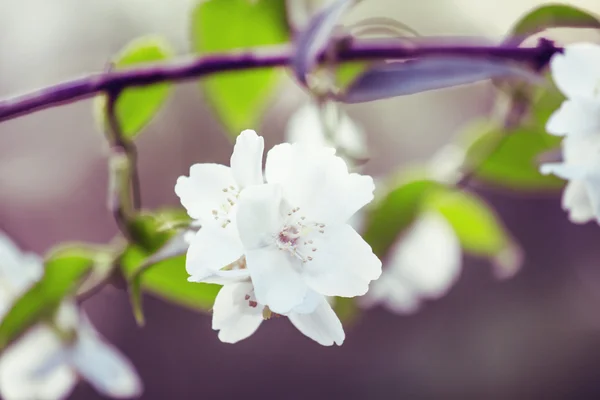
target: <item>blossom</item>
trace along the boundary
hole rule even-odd
[[[382,275],[377,281],[373,282],[369,291],[361,300],[361,304],[367,308],[380,303],[393,312],[403,314],[411,313],[418,310],[423,299],[434,299],[443,296],[458,278],[461,267],[461,247],[458,239],[453,229],[443,216],[433,211],[422,214],[397,242],[393,245],[385,262],[386,267]]]
[[[334,147],[347,163],[351,160],[359,160],[367,158],[368,154],[365,134],[362,128],[355,123],[346,113],[335,104],[325,104],[321,110],[314,103],[307,103],[295,112],[289,120],[286,130],[286,142],[297,143],[318,147]]]
[[[285,143],[275,146],[267,155],[265,174],[267,184],[248,187],[241,193],[237,215],[237,224],[247,264],[258,301],[270,307],[274,312],[285,314],[301,303],[312,289],[321,295],[351,297],[366,294],[370,281],[377,279],[381,273],[381,262],[373,253],[371,248],[347,222],[356,212],[373,199],[374,184],[371,177],[349,173],[343,160],[335,155],[333,149],[325,148],[320,149]]]
[[[366,293],[370,281],[378,278],[381,272],[381,263],[369,246],[347,223],[356,212],[373,199],[374,184],[371,177],[349,173],[345,162],[330,148],[316,148],[295,144],[280,144],[268,152],[265,168],[266,184],[259,173],[263,146],[254,132],[245,131],[236,143],[230,168],[209,164],[197,164],[193,166],[189,177],[178,178],[176,191],[191,217],[201,220],[202,227],[192,240],[187,255],[186,267],[191,276],[188,280],[221,283],[251,278],[255,291],[257,301],[279,314],[287,314],[304,301],[312,290],[323,295],[352,297]],[[252,179],[236,180],[236,160],[244,160],[238,165],[251,165],[244,172],[253,170]],[[245,255],[245,268],[239,268],[237,261]]]
[[[547,123],[546,128],[549,133],[557,135],[589,135],[600,134],[600,46],[589,43],[578,43],[564,47],[564,54],[555,54],[551,60],[550,66],[553,79],[557,87],[566,97],[560,108],[552,114]]]
[[[228,283],[223,286],[216,297],[213,309],[212,328],[219,331],[218,337],[222,341],[228,343],[234,343],[246,338],[254,333],[263,321],[277,315],[272,313],[269,308],[257,301],[252,283],[248,281]],[[341,345],[346,337],[341,323],[324,296],[311,292],[304,302],[287,315],[292,324],[305,335],[322,345],[329,346],[334,344]]]
[[[84,378],[98,391],[104,395],[116,398],[126,398],[141,395],[142,385],[138,376],[130,362],[116,349],[103,340],[83,314],[79,314],[72,302],[65,302],[61,307],[55,322],[57,327],[64,332],[73,332],[74,339],[66,341],[57,334],[55,329],[45,325],[39,325],[33,328],[5,351],[0,359],[0,391],[4,399],[61,399],[66,398],[80,377]]]
[[[33,327],[0,355],[0,393],[5,400],[38,399],[63,399],[69,394],[79,377],[83,377],[104,395],[120,398],[140,395],[142,385],[133,367],[116,349],[104,342],[83,314],[79,314],[73,303],[67,301],[60,307],[53,325],[41,324]],[[30,253],[22,253],[6,235],[0,234],[0,307],[3,316],[17,298],[43,276],[43,262],[38,256]],[[72,340],[65,340],[58,332],[68,335]]]
[[[563,155],[563,162],[557,163],[548,163],[541,165],[540,170],[543,174],[553,174],[569,181],[563,194],[562,203],[563,208],[568,211],[570,220],[574,223],[584,223],[594,219],[600,221],[600,135],[596,136],[567,137],[562,141]]]
[[[231,167],[208,163],[191,165],[189,177],[183,176],[179,177],[175,186],[175,191],[190,217],[194,219],[196,224],[202,227],[191,240],[186,259],[186,269],[190,276],[189,280],[195,282],[207,282],[222,283],[227,280],[248,277],[247,271],[221,271],[222,268],[235,262],[242,256],[243,247],[239,239],[235,219],[238,198],[241,190],[246,187],[263,183],[262,162],[265,141],[252,130],[245,130],[238,136],[230,162]]]

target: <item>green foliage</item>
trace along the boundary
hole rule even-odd
[[[356,303],[356,298],[336,297],[333,304],[333,308],[336,314],[340,320],[346,325],[351,325],[357,321],[361,314],[361,310]]]
[[[428,180],[415,180],[401,185],[391,191],[370,210],[366,223],[363,237],[371,246],[375,254],[383,258],[400,233],[411,224],[420,212],[423,202],[431,192],[441,187],[439,183]]]
[[[343,92],[348,87],[362,74],[371,66],[372,62],[358,61],[348,62],[342,63],[336,66],[335,75],[335,79],[336,87]]]
[[[77,244],[63,246],[51,253],[47,258],[44,276],[16,301],[0,323],[0,348],[4,348],[28,329],[42,320],[51,318],[65,297],[74,295],[79,285],[90,271],[91,272],[98,257],[105,258],[105,254],[91,247]]]
[[[547,4],[534,9],[520,18],[509,31],[510,36],[526,37],[540,32],[549,28],[569,27],[586,28],[600,28],[600,22],[596,16],[583,10],[568,5],[558,4]]]
[[[158,261],[150,265],[146,264],[147,259],[161,249],[175,234],[174,230],[164,228],[174,221],[188,220],[185,212],[180,210],[160,210],[153,214],[142,214],[135,219],[131,226],[132,235],[136,244],[128,247],[121,257],[120,264],[125,277],[129,283],[129,290],[133,311],[137,321],[140,325],[144,323],[141,294],[142,290],[146,291],[164,299],[200,311],[206,311],[211,308],[220,286],[197,283],[191,283],[187,281],[188,275],[185,269],[185,257],[181,255]]]
[[[286,20],[285,0],[227,0],[225,1],[201,1],[193,11],[191,35],[194,52],[203,55],[251,48],[257,46],[281,44],[289,41],[289,30]],[[231,72],[214,75],[206,78],[200,82],[202,90],[232,138],[236,137],[241,130],[256,127],[268,99],[276,87],[276,83],[281,76],[281,71],[274,69],[262,69]]]
[[[125,89],[119,96],[115,105],[116,115],[124,136],[131,139],[135,138],[157,113],[169,94],[171,85],[167,83],[161,83],[142,87]],[[168,43],[161,38],[151,36],[136,39],[128,44],[113,60],[114,69],[122,69],[132,66],[138,66],[142,64],[163,61],[172,58],[173,52]],[[106,124],[106,96],[97,97],[96,109],[100,124],[104,130]]]
[[[561,180],[553,176],[539,174],[539,158],[543,153],[560,148],[561,138],[546,134],[543,127],[529,126],[524,126],[509,132],[494,124],[478,122],[470,130],[469,135],[475,137],[468,148],[467,155],[467,163],[473,166],[476,178],[493,185],[515,190],[535,192],[542,190],[555,190],[561,188],[563,184]]]
[[[466,192],[453,190],[439,191],[431,193],[427,201],[427,207],[441,213],[452,226],[464,250],[475,255],[494,257],[506,249],[510,242],[509,238],[498,218],[486,203],[473,194]]]

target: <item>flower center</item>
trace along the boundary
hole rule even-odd
[[[307,222],[306,217],[299,212],[301,208],[297,207],[288,212],[281,230],[274,236],[275,243],[279,250],[286,251],[294,257],[299,259],[303,264],[313,260],[313,257],[309,254],[318,250],[312,238],[314,233],[318,232],[322,234],[325,232],[325,224],[314,222]]]
[[[215,220],[220,224],[222,228],[226,228],[231,222],[230,215],[233,209],[236,204],[240,192],[237,188],[233,186],[228,186],[230,187],[223,188],[222,191],[225,195],[225,200],[218,209],[213,209],[212,214]]]

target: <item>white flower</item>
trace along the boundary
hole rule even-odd
[[[547,122],[546,128],[549,133],[557,135],[579,135],[600,134],[600,46],[588,43],[579,43],[565,47],[564,53],[554,55],[550,65],[552,76],[557,87],[567,98],[558,110],[554,112]]]
[[[346,223],[357,211],[372,200],[374,187],[372,177],[348,173],[346,163],[330,148],[317,148],[286,144],[275,146],[267,155],[265,174],[267,185],[259,174],[263,140],[247,130],[236,143],[231,168],[212,164],[197,164],[193,166],[189,177],[180,177],[175,189],[191,217],[201,220],[202,227],[192,240],[187,255],[186,267],[191,276],[188,280],[222,283],[251,277],[258,302],[267,306],[275,313],[286,314],[303,302],[311,289],[322,295],[351,297],[367,293],[369,281],[377,279],[381,272],[381,263],[372,252],[370,246]],[[241,176],[251,170],[253,177],[242,180],[233,177]],[[244,254],[247,268],[239,268],[238,261]],[[248,166],[242,172],[235,172],[238,165]]]
[[[286,141],[292,143],[300,143],[306,145],[318,147],[333,147],[337,149],[339,154],[344,157],[347,162],[351,159],[358,160],[367,158],[368,154],[365,133],[347,114],[334,103],[325,104],[321,111],[317,105],[311,103],[307,103],[299,109],[291,116],[286,129]]]
[[[434,212],[427,212],[418,218],[402,237],[400,237],[391,249],[385,263],[386,267],[378,280],[372,283],[370,290],[361,300],[361,304],[368,307],[378,304],[382,304],[391,311],[401,314],[411,313],[418,310],[422,300],[439,298],[445,294],[458,278],[461,267],[461,247],[458,239],[453,229],[444,217]]]
[[[265,173],[267,184],[248,187],[240,195],[237,217],[237,222],[248,269],[254,285],[257,301],[268,306],[276,313],[285,314],[304,301],[311,289],[322,295],[350,297],[366,294],[370,281],[378,278],[381,273],[381,262],[373,253],[370,247],[347,222],[357,211],[373,199],[374,184],[371,177],[349,173],[343,160],[335,156],[332,148],[311,148],[296,144],[280,144],[268,152]]]
[[[5,351],[0,358],[0,392],[5,400],[40,399],[51,400],[67,398],[79,377],[85,378],[100,394],[116,398],[127,398],[141,395],[142,385],[138,376],[130,362],[115,348],[104,341],[95,330],[84,315],[79,315],[76,308],[72,303],[66,302],[61,306],[56,321],[57,327],[66,332],[73,331],[76,335],[72,343],[65,342],[51,326],[39,325],[33,328]]]
[[[246,338],[253,334],[265,318],[271,317],[270,310],[257,301],[252,283],[248,282],[229,283],[224,285],[219,292],[214,302],[212,328],[219,331],[218,337],[222,341],[228,343],[234,343]],[[346,337],[341,323],[324,296],[311,292],[303,304],[293,310],[287,316],[294,326],[305,335],[322,345],[329,346],[334,344],[341,345]]]
[[[230,279],[248,277],[247,271],[220,271],[223,267],[233,263],[241,257],[243,249],[237,231],[235,220],[236,205],[240,191],[247,186],[263,184],[262,163],[264,140],[253,131],[247,129],[238,136],[230,162],[231,167],[217,164],[196,164],[190,167],[190,177],[180,176],[174,189],[191,218],[196,219],[195,223],[202,226],[190,243],[186,258],[186,268],[190,276],[189,281],[222,283]]]
[[[562,204],[564,209],[569,212],[569,219],[575,223],[584,223],[594,219],[600,221],[600,135],[596,136],[582,136],[565,138],[562,143],[564,161],[560,163],[549,163],[541,165],[540,170],[543,174],[554,174],[569,181],[563,195]]]
[[[19,297],[43,276],[44,270],[42,259],[38,255],[31,253],[22,253],[20,250],[4,233],[0,232],[0,318],[4,316],[11,306],[15,299]]]

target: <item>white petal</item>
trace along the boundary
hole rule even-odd
[[[246,249],[251,249],[263,247],[273,243],[273,237],[278,234],[284,223],[284,216],[288,211],[290,207],[287,205],[282,196],[282,189],[280,185],[265,184],[250,187],[245,189],[240,195],[237,216],[237,226],[240,238],[243,244]]]
[[[345,334],[341,322],[325,298],[322,295],[318,306],[312,313],[307,314],[291,313],[288,317],[292,324],[305,335],[322,345],[326,346],[330,346],[334,344],[341,345],[345,338]]]
[[[223,206],[228,204],[228,198],[234,197],[229,188],[233,187],[237,189],[237,186],[230,168],[223,165],[215,164],[193,164],[190,169],[190,176],[180,176],[175,186],[175,192],[191,218],[198,219],[203,223],[214,219],[213,210],[221,211]]]
[[[298,144],[283,144],[274,147],[268,152],[265,173],[268,182],[281,184],[283,189],[284,197],[292,207],[300,207],[300,213],[313,221],[328,224],[345,222],[356,212],[373,199],[374,184],[371,177],[357,174],[349,174],[346,164],[341,158],[334,155],[332,150],[328,148],[312,148]]]
[[[313,147],[334,146],[326,138],[319,112],[318,107],[312,103],[307,103],[295,112],[290,118],[286,128],[286,141],[292,143],[299,143]]]
[[[582,97],[593,98],[597,96],[598,85],[600,84],[600,46],[589,43],[579,43],[566,46],[563,54],[557,54],[553,56],[550,65],[552,76],[559,90],[569,98],[578,97]]]
[[[600,134],[600,101],[594,102],[578,99],[570,99],[563,102],[560,108],[551,115],[546,124],[546,129],[548,133],[560,136],[571,135]]]
[[[0,232],[0,267],[0,279],[3,281],[2,290],[8,290],[9,297],[16,298],[42,277],[44,272],[43,261],[38,255],[31,253],[23,253],[8,236]]]
[[[316,232],[313,236],[314,247],[318,250],[310,252],[312,260],[302,264],[302,276],[312,289],[327,296],[336,296],[351,297],[363,295],[367,292],[370,281],[377,279],[381,274],[381,262],[361,236],[348,225],[344,224],[332,227],[326,227],[323,234]]]
[[[307,314],[311,313],[320,305],[323,295],[320,294],[314,291],[309,289],[302,303],[292,309],[290,313],[303,314]]]
[[[460,243],[454,231],[447,221],[440,215],[436,213],[427,213],[420,217],[398,242],[392,247],[386,262],[387,267],[383,274],[391,274],[402,279],[405,285],[413,290],[419,297],[432,298],[437,298],[445,294],[458,277],[461,269],[461,248]]]
[[[300,261],[292,257],[286,252],[274,247],[267,247],[259,249],[249,250],[246,253],[247,268],[249,269],[254,286],[256,298],[259,303],[268,306],[274,312],[280,314],[288,314],[293,308],[302,304],[310,291],[299,273]]]
[[[568,183],[564,191],[562,201],[563,209],[569,211],[569,219],[574,223],[585,223],[595,218],[593,209],[584,182],[579,180],[573,180]]]
[[[53,362],[53,360],[66,360],[62,356],[65,351],[62,344],[55,334],[48,328],[44,326],[39,326],[32,329],[4,352],[0,358],[0,393],[5,400],[21,400],[30,399],[53,400],[63,399],[68,396],[76,382],[76,376],[67,363],[61,362]],[[50,368],[45,368],[49,361],[53,363]]]
[[[230,163],[232,172],[240,189],[253,185],[258,185],[263,183],[262,165],[262,160],[264,148],[264,139],[256,134],[254,130],[245,130],[237,137]]]
[[[238,271],[220,271],[221,269],[238,260],[243,254],[243,248],[235,227],[231,224],[225,228],[211,224],[206,224],[196,233],[190,244],[186,257],[186,270],[190,276],[189,280],[195,282],[218,283],[225,283],[228,279],[228,275],[243,278],[242,273]]]
[[[372,283],[368,293],[364,296],[358,299],[360,306],[369,308],[374,306],[380,304],[391,312],[401,315],[412,314],[419,310],[421,302],[421,298],[401,278],[385,271],[381,277]]]
[[[586,168],[581,165],[576,165],[564,163],[548,163],[540,165],[540,172],[545,175],[549,174],[553,174],[563,179],[583,179],[586,174]]]
[[[85,327],[79,331],[79,336],[71,351],[71,361],[79,374],[89,382],[97,391],[106,396],[117,398],[127,398],[140,396],[143,390],[142,383],[135,369],[128,359],[121,354],[115,347],[105,342],[88,322],[84,320]]]
[[[252,283],[248,282],[225,284],[219,292],[215,300],[213,311],[212,328],[219,331],[218,337],[222,342],[229,343],[235,343],[248,337],[256,331],[263,320],[262,315],[262,306],[251,307],[245,298],[253,291]]]

